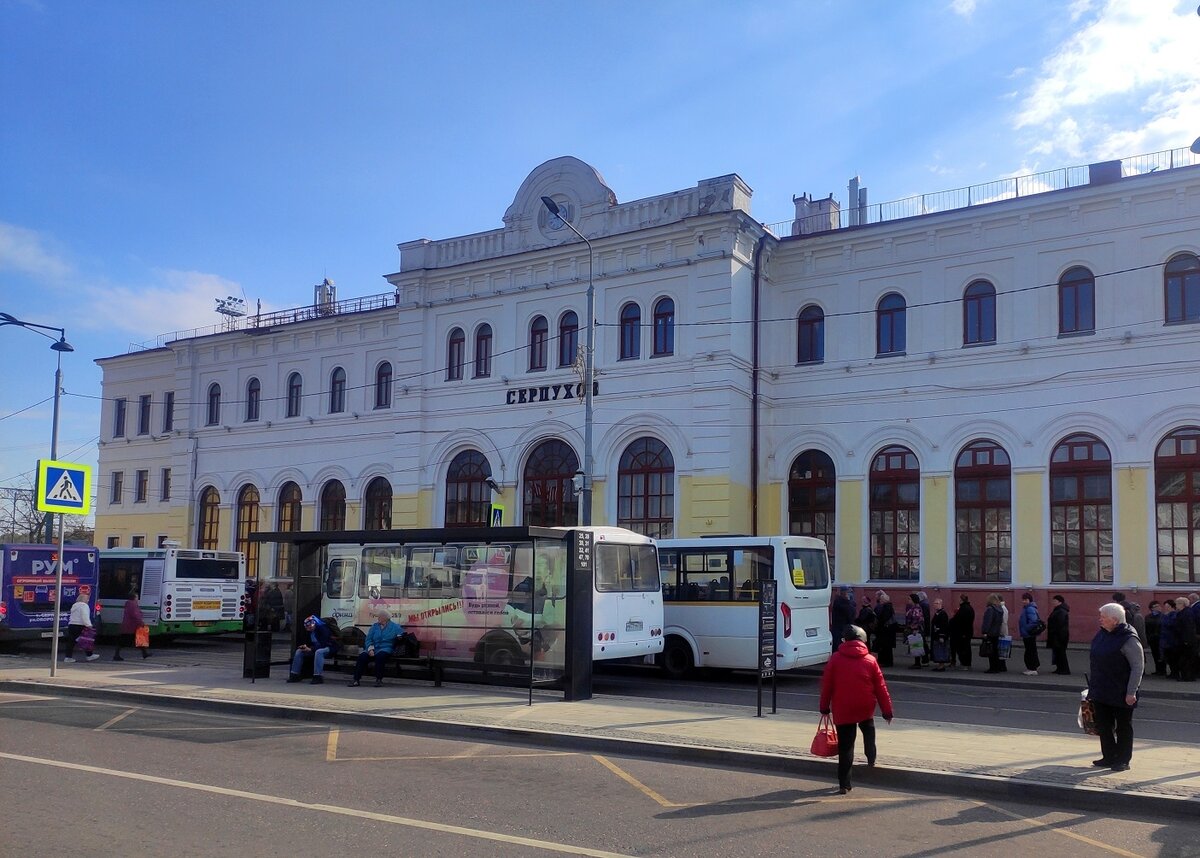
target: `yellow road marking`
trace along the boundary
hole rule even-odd
[[[622,779],[665,808],[682,808],[690,805],[670,802],[657,792],[645,785],[601,755],[592,755],[594,759],[600,763]]]
[[[574,756],[573,752],[532,752],[530,753],[495,754],[481,754],[465,757],[460,754],[450,755],[421,755],[399,756],[367,756],[341,757],[333,759],[327,757],[327,761],[336,762],[384,761],[394,761],[407,760],[411,761],[436,760],[454,760],[463,761],[489,759],[489,758],[500,759],[527,757]]]
[[[1055,824],[1029,818],[997,806],[975,801],[978,806],[986,807],[1013,819],[1021,821],[1032,827],[1046,828],[1053,832],[1103,850],[1128,858],[1143,858],[1143,856],[1071,831],[1056,827]]]
[[[327,739],[326,758],[327,762],[332,762],[337,760],[337,748],[340,732],[339,728],[335,727],[330,727]]]
[[[94,731],[98,732],[106,730],[109,727],[119,722],[138,710],[135,708],[131,708],[115,716],[103,724],[95,728]]]
[[[276,805],[381,822],[412,828],[528,847],[554,852],[598,858],[632,858],[632,856],[572,845],[444,824],[339,806],[305,802],[287,798],[210,785],[61,761],[0,752],[0,759],[102,775]]]

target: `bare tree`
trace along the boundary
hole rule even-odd
[[[57,533],[51,534],[48,540],[45,534],[45,513],[36,509],[33,485],[0,487],[0,543],[38,543],[52,541],[57,538]],[[66,515],[63,522],[66,541],[70,542],[92,544],[94,529],[85,516]]]

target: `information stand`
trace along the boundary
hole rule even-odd
[[[762,704],[763,680],[771,679],[771,713],[776,714],[777,708],[776,643],[777,639],[777,580],[758,580],[759,596],[759,666],[757,688],[757,717],[763,717]]]

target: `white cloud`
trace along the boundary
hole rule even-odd
[[[976,0],[951,0],[950,7],[953,12],[961,17],[970,18],[974,13],[977,4]]]
[[[1200,103],[1200,69],[1196,49],[1200,28],[1194,8],[1163,0],[1109,0],[1097,11],[1087,2],[1074,3],[1070,14],[1083,20],[1082,26],[1042,65],[1014,116],[1014,126],[1033,134],[1030,150],[1054,158],[1111,158],[1189,145],[1195,134],[1194,125]]]
[[[71,274],[72,266],[63,257],[61,252],[51,249],[49,240],[37,231],[9,223],[0,222],[0,270],[16,271],[45,282],[64,278]]]
[[[153,272],[155,282],[141,287],[119,286],[87,286],[85,320],[89,327],[118,330],[136,334],[141,339],[151,335],[201,328],[210,328],[220,324],[222,318],[215,313],[215,299],[231,295],[240,297],[242,290],[240,284],[217,275],[193,271],[164,270]]]

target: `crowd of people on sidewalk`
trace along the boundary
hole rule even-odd
[[[925,591],[912,592],[901,614],[883,589],[863,598],[860,606],[855,607],[850,586],[841,586],[831,602],[830,627],[834,653],[840,649],[845,629],[854,624],[865,632],[867,650],[875,655],[881,667],[894,667],[896,647],[904,647],[914,670],[930,666],[935,671],[972,670],[977,616],[969,594],[962,594],[952,616],[938,597],[931,601]],[[1151,601],[1144,616],[1139,606],[1117,591],[1111,601],[1124,609],[1127,623],[1142,646],[1147,664],[1154,661],[1153,675],[1183,681],[1195,681],[1200,673],[1200,594],[1194,593],[1163,601]],[[1023,675],[1036,676],[1042,671],[1042,649],[1048,651],[1053,674],[1071,675],[1068,648],[1070,641],[1070,608],[1063,594],[1052,595],[1049,613],[1043,618],[1032,593],[1023,593],[1016,623],[1017,637],[1022,644]],[[978,657],[987,660],[986,674],[1005,673],[1013,644],[1010,613],[1001,593],[987,595],[978,631]]]

